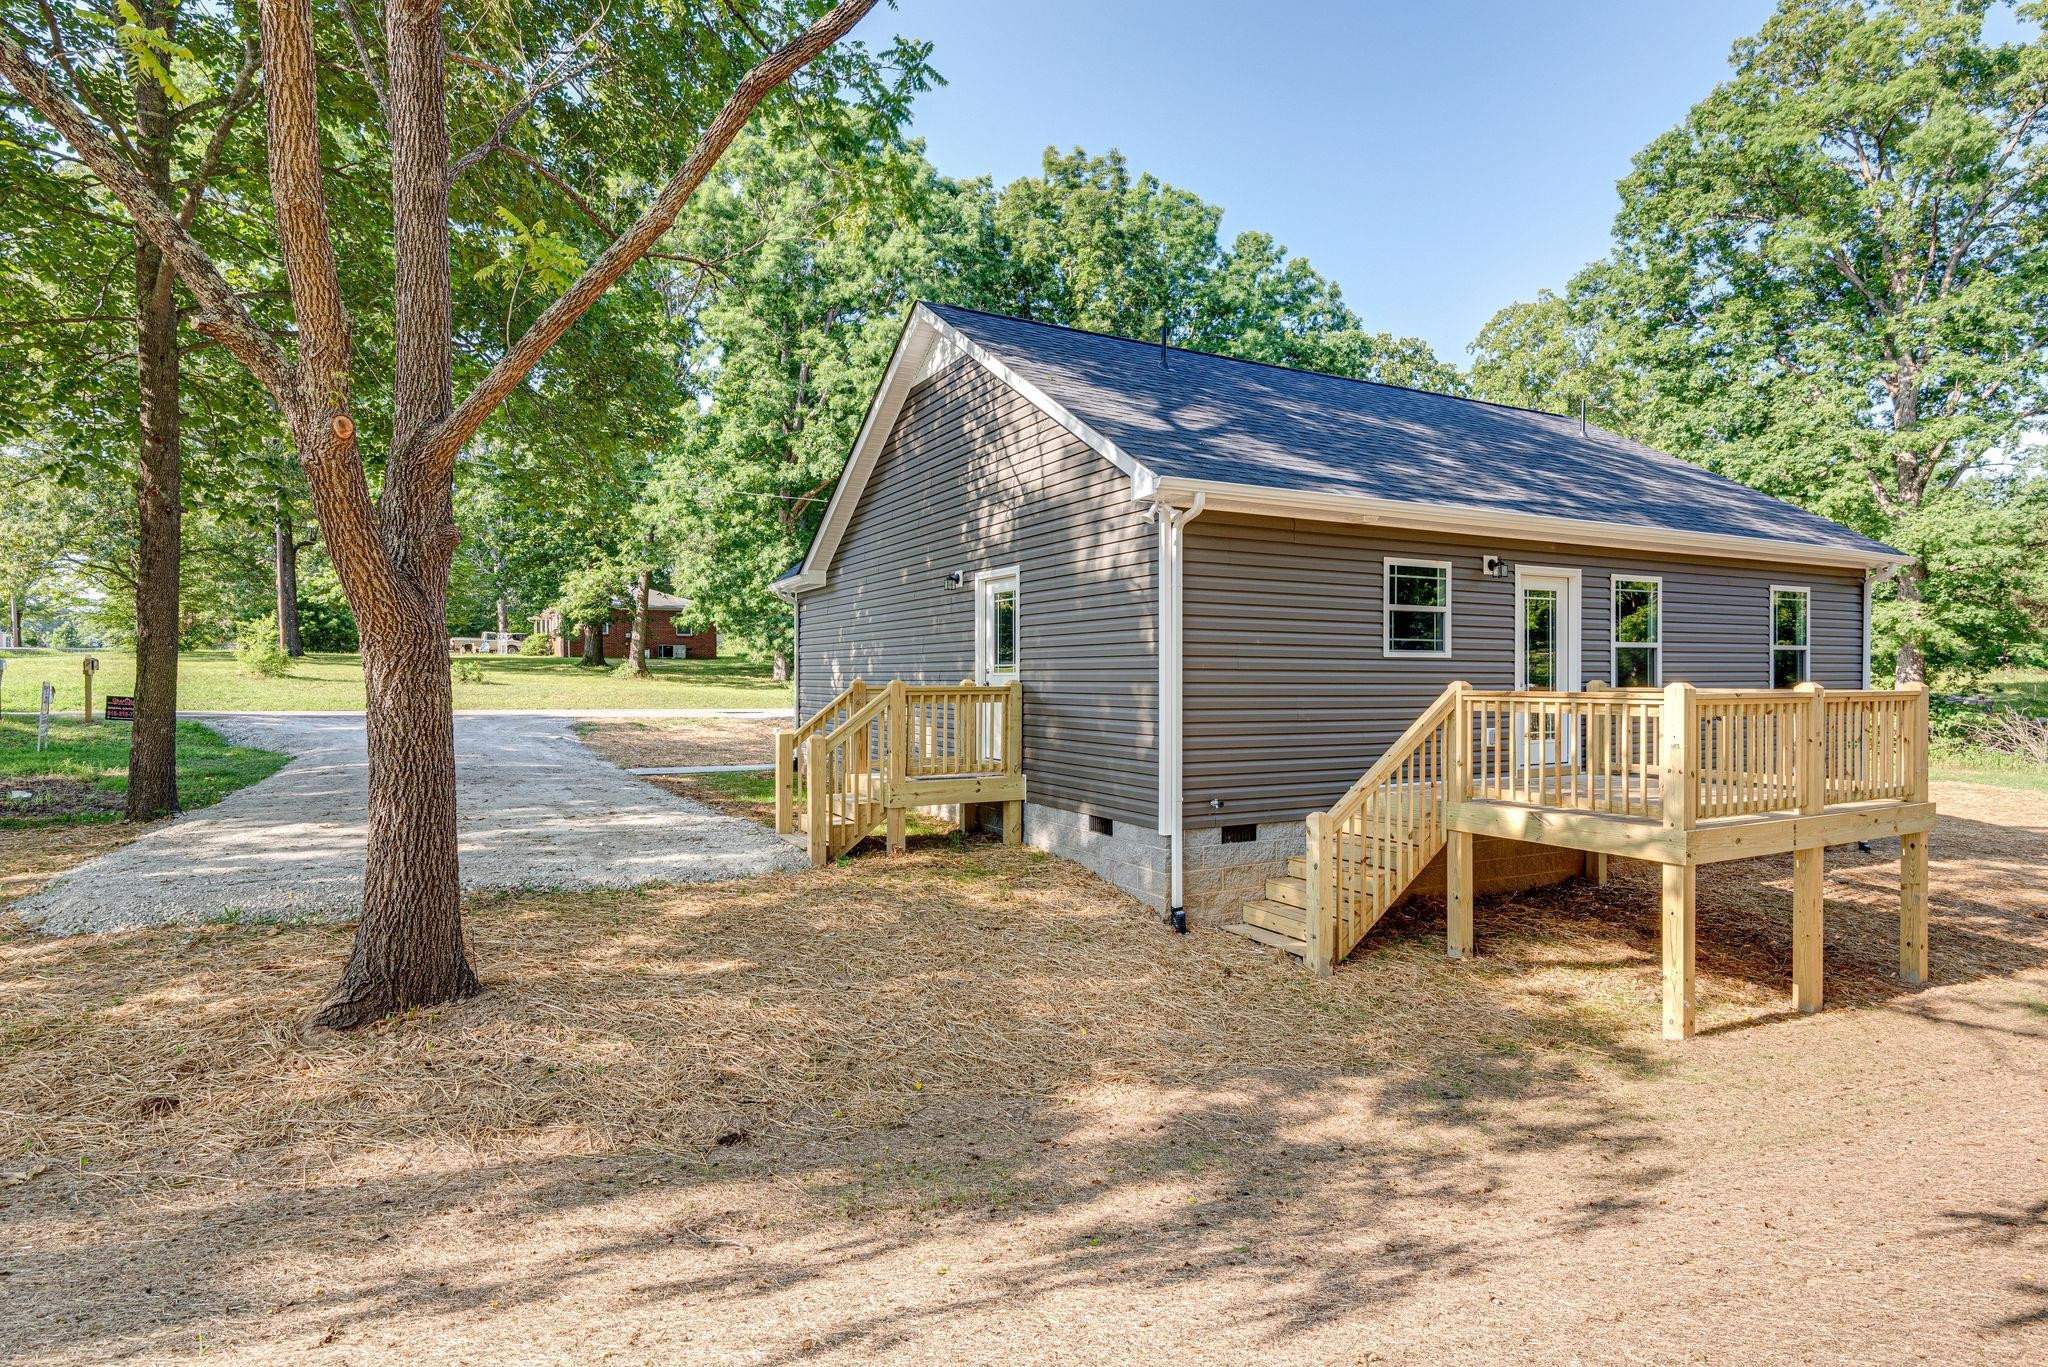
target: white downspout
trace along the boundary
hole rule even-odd
[[[1184,885],[1183,742],[1184,703],[1183,684],[1184,528],[1205,510],[1206,494],[1197,492],[1188,508],[1180,511],[1163,502],[1157,505],[1161,530],[1159,652],[1159,766],[1158,831],[1167,839],[1169,852],[1169,919],[1176,931],[1185,934]]]
[[[1862,655],[1861,688],[1868,691],[1872,686],[1872,650],[1873,646],[1872,615],[1876,577],[1878,572],[1874,569],[1865,569],[1862,602]]]

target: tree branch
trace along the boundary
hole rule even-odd
[[[80,107],[53,86],[29,57],[11,26],[0,25],[0,75],[63,136],[128,212],[139,230],[169,258],[201,309],[194,326],[226,347],[282,402],[293,392],[294,368],[281,350],[258,328],[213,262],[127,158],[96,128]]]
[[[130,158],[139,159],[139,153],[127,136],[123,124],[109,113],[78,74],[70,58],[55,16],[46,0],[38,0],[38,5],[51,39],[53,56],[71,88],[91,111],[104,125],[107,131]],[[9,36],[19,39],[20,35],[10,32]]]
[[[477,146],[457,159],[449,171],[448,179],[452,182],[490,154],[542,97],[586,73],[601,62],[601,55],[592,55],[575,62],[543,70],[538,80],[500,117],[491,133]],[[572,54],[589,41],[606,16],[606,7],[600,6],[597,16],[569,45],[568,52]]]
[[[380,115],[388,122],[389,112],[388,92],[385,83],[379,76],[363,25],[356,9],[355,0],[343,0],[340,9],[357,54],[361,72],[375,95]]]
[[[452,470],[455,454],[570,327],[670,229],[686,203],[739,133],[754,110],[769,94],[846,33],[873,8],[875,0],[843,0],[792,41],[760,62],[744,76],[681,167],[631,229],[616,239],[563,295],[550,305],[432,436],[429,464],[437,470]]]
[[[258,43],[245,39],[243,60],[230,91],[223,97],[222,114],[216,122],[198,165],[187,183],[178,215],[179,224],[188,231],[193,227],[208,184],[218,172],[231,131],[253,96],[255,75],[259,60]],[[154,292],[159,310],[168,306],[174,275],[169,257],[165,256],[160,264]]]

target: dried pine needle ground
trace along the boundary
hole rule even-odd
[[[169,1356],[193,1346],[142,1290],[195,1263],[211,1270],[191,1303],[210,1340],[291,1359],[319,1345],[323,1299],[284,1293],[307,1265],[376,1326],[409,1324],[371,1265],[329,1257],[403,1217],[422,1242],[401,1253],[438,1332],[521,1258],[532,1345],[650,1321],[563,1301],[590,1259],[637,1285],[689,1231],[722,1230],[779,1257],[795,1281],[730,1285],[708,1319],[681,1303],[664,1354],[798,1352],[803,1340],[885,1344],[859,1308],[876,1282],[1039,1247],[1047,1271],[984,1288],[994,1306],[1059,1307],[1077,1343],[1117,1322],[1054,1269],[1077,1255],[1174,1297],[1183,1261],[1215,1274],[1181,1318],[1250,1353],[1250,1309],[1348,1268],[1326,1291],[1382,1329],[1472,1279],[1535,1257],[1560,1307],[1609,1295],[1611,1278],[1572,1292],[1579,1254],[1546,1242],[1565,1229],[1616,1239],[1666,1201],[1692,1212],[1660,1241],[1708,1257],[1720,1216],[1759,1200],[1778,1223],[1820,1176],[1915,1192],[1888,1164],[1986,1138],[1933,1116],[2039,1103],[2039,1037],[2048,1024],[2047,798],[1945,785],[1935,846],[1934,990],[1904,994],[1894,980],[1898,866],[1892,849],[1829,854],[1826,1014],[1789,1018],[1789,860],[1715,867],[1700,879],[1701,1038],[1677,1049],[1660,1043],[1654,880],[1623,864],[1608,889],[1576,884],[1479,905],[1477,961],[1444,961],[1440,906],[1405,907],[1326,981],[1212,930],[1175,939],[1145,910],[1073,866],[1030,852],[926,840],[909,855],[727,885],[474,899],[468,924],[484,995],[347,1036],[307,1033],[301,1024],[346,952],[343,927],[214,927],[47,941],[0,919],[0,1180],[0,1230],[28,1259],[6,1286],[52,1356]],[[915,1332],[935,1357],[1030,1349],[964,1310]],[[1897,1238],[1889,1279],[1939,1276],[1923,1242]],[[505,1325],[456,1329],[448,1351],[505,1351]],[[133,1237],[105,1289],[80,1270]],[[807,1279],[846,1277],[833,1296],[799,1297]],[[872,1266],[842,1272],[854,1228]],[[1826,1168],[1803,1167],[1811,1143],[1832,1145]],[[1395,1299],[1355,1298],[1391,1276]],[[2038,1130],[2015,1112],[1993,1134]],[[693,1258],[754,1256],[704,1243]],[[1272,1270],[1236,1287],[1232,1266]],[[347,1194],[383,1189],[372,1210]]]

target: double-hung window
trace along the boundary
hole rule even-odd
[[[1810,679],[1809,619],[1810,595],[1806,588],[1772,586],[1771,594],[1771,687],[1788,688]]]
[[[1384,563],[1384,652],[1389,655],[1449,656],[1451,652],[1451,568],[1449,562],[1403,560],[1388,558]]]
[[[1661,579],[1654,577],[1615,577],[1612,581],[1612,647],[1613,685],[1618,688],[1655,687],[1662,685],[1661,630]]]

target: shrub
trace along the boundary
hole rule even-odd
[[[353,615],[338,594],[334,596],[302,596],[299,605],[301,645],[308,651],[327,653],[353,653],[359,649],[358,629]]]
[[[235,634],[237,667],[239,672],[254,677],[275,678],[285,676],[290,672],[292,661],[279,644],[277,620],[274,613],[238,623]]]
[[[489,682],[485,671],[481,663],[473,659],[458,659],[452,662],[453,681],[462,684],[485,684]]]
[[[1972,739],[1979,746],[2028,764],[2048,767],[2048,718],[2036,718],[2011,709],[1995,709],[1977,721]]]
[[[1930,741],[1937,749],[1952,750],[1976,744],[1978,732],[1985,720],[1985,708],[1977,704],[1954,701],[1944,697],[1932,697],[1929,704]]]
[[[528,657],[545,656],[552,654],[552,640],[547,634],[538,631],[530,633],[521,640],[518,654]]]

